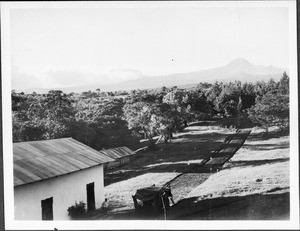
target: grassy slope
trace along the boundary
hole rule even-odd
[[[283,189],[285,193],[289,188],[289,137],[284,137],[280,136],[274,131],[267,136],[263,135],[262,131],[258,130],[254,130],[244,145],[232,159],[232,161],[224,166],[224,170],[214,174],[210,173],[197,173],[197,171],[191,171],[177,178],[171,185],[175,202],[179,202],[172,210],[173,218],[176,219],[181,216],[186,217],[186,219],[196,219],[197,216],[202,219],[208,219],[203,215],[197,213],[198,204],[205,203],[205,201],[218,200],[218,203],[225,202],[231,198],[237,198],[240,196],[245,199],[243,203],[240,202],[233,207],[231,215],[235,214],[234,209],[247,211],[251,203],[246,204],[250,195],[257,194],[264,194],[268,195],[273,190],[278,190]],[[218,147],[226,136],[234,131],[223,129],[211,130],[208,128],[190,127],[185,132],[176,135],[174,140],[169,144],[161,144],[159,151],[142,153],[137,160],[119,170],[109,172],[105,174],[106,194],[114,210],[130,209],[133,208],[132,196],[137,188],[149,186],[153,184],[159,185],[164,183],[181,173],[191,170],[191,164],[196,163],[208,155],[210,151]],[[230,215],[216,210],[214,214],[219,214],[219,216],[210,216],[211,219],[225,219]],[[194,213],[188,218],[190,209],[187,209],[185,214],[181,214],[185,203],[187,203],[185,207],[190,208],[190,203],[194,204]],[[281,207],[283,213],[287,211],[285,204],[288,200],[288,196],[278,202],[284,203]],[[278,218],[288,216],[288,214],[283,214],[279,215],[275,212]],[[264,199],[264,201],[272,201],[269,196]],[[181,208],[176,210],[176,207],[180,204]],[[260,214],[261,218],[266,217],[264,214]],[[270,206],[260,202],[261,205]],[[254,215],[250,216],[248,212],[249,217],[255,217]],[[277,196],[272,196],[273,200]],[[211,207],[214,204],[210,202]]]
[[[278,139],[274,139],[257,142],[246,142],[244,148],[241,148],[231,160],[231,162],[226,164],[223,170],[214,174],[205,182],[188,194],[187,197],[193,197],[201,195],[204,198],[208,196],[213,197],[236,196],[240,196],[257,193],[262,193],[277,188],[289,188],[289,148],[284,146],[288,144],[289,137],[283,137]],[[261,150],[261,147],[268,147],[268,149],[272,147],[275,149],[271,150]],[[283,146],[279,149],[277,146]]]

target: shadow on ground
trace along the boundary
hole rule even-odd
[[[195,197],[184,199],[166,210],[166,219],[169,220],[288,220],[290,216],[290,193],[286,192],[280,193],[280,189],[278,187],[279,193],[257,194],[234,197],[222,197],[202,200],[197,202],[197,198]],[[127,210],[120,212],[115,212],[108,214],[101,214],[95,212],[95,215],[87,218],[93,220],[164,220],[164,215],[162,210],[159,214],[143,215],[140,213],[136,213],[135,210]]]
[[[224,167],[221,169],[229,169],[235,167],[255,166],[259,166],[267,164],[281,163],[290,160],[290,158],[279,158],[275,159],[270,159],[256,160],[252,160],[236,161],[232,161],[228,163],[226,163]]]
[[[112,170],[105,173],[105,186],[114,183],[142,175],[148,173],[161,173],[176,172],[181,175],[170,183],[174,199],[177,204],[168,209],[167,214],[167,219],[184,220],[282,220],[289,219],[289,194],[279,188],[274,189],[275,193],[249,195],[247,196],[223,197],[211,199],[204,199],[195,203],[195,198],[183,199],[189,192],[207,180],[214,172],[201,172],[201,168],[195,162],[209,156],[211,151],[218,148],[228,134],[216,132],[208,133],[191,132],[187,133],[177,134],[171,143],[159,144],[157,151],[149,151],[137,154],[138,158],[134,161],[120,169]],[[263,151],[275,149],[284,149],[289,147],[289,143],[286,139],[279,143],[272,141],[268,142],[256,142],[251,144],[251,141],[262,141],[280,137],[284,135],[282,132],[270,132],[267,134],[250,134],[247,140],[250,142],[243,145],[243,149]],[[121,211],[115,212],[108,215],[101,215],[97,214],[91,219],[114,219],[118,220],[159,219],[164,219],[163,214],[159,216],[146,218],[138,216],[134,210]],[[290,158],[276,158],[278,159],[239,160],[230,162],[225,164],[223,169],[235,167],[256,166],[288,161]]]
[[[251,150],[256,150],[261,151],[277,149],[285,149],[290,147],[289,143],[287,142],[283,142],[279,144],[258,144],[260,145],[254,144],[245,144],[244,143],[243,148]]]
[[[284,193],[272,194],[257,194],[245,196],[233,197],[222,197],[195,202],[196,198],[188,198],[182,200],[168,210],[168,219],[185,220],[288,220],[290,215],[290,195],[288,191]]]
[[[122,167],[122,172],[118,169],[106,171],[105,173],[104,180],[105,186],[109,185],[113,183],[125,180],[147,173],[174,172],[183,173],[189,171],[190,167],[188,163],[178,163],[178,162],[190,160],[191,161],[199,160],[205,158],[209,156],[211,151],[219,147],[227,135],[222,134],[216,134],[216,136],[212,136],[205,134],[201,135],[197,134],[187,141],[178,143],[174,142],[163,144],[158,144],[158,151],[150,151],[143,153],[139,153],[136,160]],[[163,164],[167,162],[169,164]],[[206,137],[210,137],[209,139]]]
[[[259,141],[266,140],[274,138],[279,138],[283,136],[289,136],[289,131],[285,131],[276,130],[272,131],[271,131],[267,133],[251,133],[249,137],[248,138],[249,141],[256,141],[261,140]]]
[[[189,165],[189,163],[179,163],[188,160],[192,162],[208,157],[212,150],[216,150],[230,133],[231,132],[221,133],[217,131],[210,133],[187,133],[177,134],[171,142],[171,143],[158,144],[158,151],[149,151],[137,154],[137,159],[129,164],[122,167],[122,171],[117,169],[108,171],[105,172],[104,180],[105,186],[121,181],[129,179],[147,173],[175,172],[180,173],[188,172],[195,173],[199,172],[197,166],[192,169],[193,164]],[[255,151],[256,150],[262,151],[267,150],[289,148],[289,142],[280,142],[282,143],[260,144],[244,144],[243,148]],[[273,138],[277,138],[283,135],[283,133],[278,131],[273,131],[268,133],[250,134],[247,140],[251,141],[266,140]],[[273,163],[283,161],[286,159],[280,159],[278,160],[270,160],[262,161],[258,160],[250,161],[237,161],[226,165],[226,168],[230,168],[235,166],[260,165],[267,163]]]

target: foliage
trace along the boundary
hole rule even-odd
[[[124,107],[124,112],[125,118],[128,123],[129,128],[138,133],[143,133],[150,142],[150,146],[154,147],[153,135],[159,135],[167,141],[170,138],[172,138],[172,133],[182,130],[186,125],[187,121],[191,121],[204,118],[213,114],[212,108],[210,104],[207,100],[203,92],[199,89],[188,90],[184,89],[178,89],[177,87],[169,88],[164,87],[159,90],[154,90],[132,91],[130,97],[128,97]]]
[[[107,97],[103,97],[100,92],[85,92],[81,94],[71,94],[67,95],[60,91],[51,91],[46,94],[28,94],[12,92],[12,100],[13,138],[14,142],[49,139],[67,137],[72,137],[96,149],[110,148],[125,145],[134,145],[138,142],[137,138],[133,136],[132,132],[128,130],[127,123],[123,118],[123,107],[124,103],[122,98]]]
[[[190,121],[194,121],[206,119],[210,118],[213,116],[214,112],[212,104],[208,102],[208,100],[204,92],[206,91],[199,89],[195,89],[197,90],[191,90],[186,93],[186,99],[183,103],[185,104],[182,106],[186,107],[186,112],[185,116],[186,120]]]
[[[262,96],[258,96],[256,99],[255,105],[251,107],[248,111],[249,116],[252,121],[257,122],[263,126],[268,132],[268,126],[274,125],[278,126],[282,129],[289,128],[289,96],[288,83],[289,79],[285,73],[279,83],[280,84],[272,83],[268,92]]]
[[[283,75],[278,84],[278,92],[282,94],[289,94],[289,77],[285,71],[283,74]]]
[[[267,82],[261,81],[254,83],[229,82],[201,83],[195,88],[181,89],[177,87],[146,90],[141,90],[106,92],[100,90],[66,94],[57,90],[50,91],[46,94],[31,93],[30,94],[11,92],[12,102],[13,140],[15,142],[71,137],[95,149],[112,148],[125,145],[132,148],[139,144],[139,140],[144,135],[150,142],[150,146],[155,147],[153,137],[159,135],[167,141],[174,132],[182,131],[188,123],[205,120],[224,120],[228,126],[232,125],[237,126],[250,119],[255,123],[260,124],[266,128],[272,125],[277,125],[283,128],[288,126],[289,98],[289,76],[284,72],[282,77],[278,83],[271,79]]]
[[[74,120],[75,113],[72,106],[72,100],[66,94],[61,91],[49,91],[45,96],[42,102],[43,109],[41,113],[42,113],[43,117],[42,121],[47,128],[46,137],[48,139],[58,138],[63,137],[69,134],[68,132]]]
[[[72,102],[67,95],[60,91],[49,91],[48,94],[39,95],[35,93],[26,95],[13,92],[12,97],[13,115],[14,141],[23,141],[45,139],[50,139],[63,137],[68,135],[68,130],[74,120],[74,112],[72,106]]]
[[[241,81],[237,81],[233,83],[232,82],[223,85],[222,90],[219,95],[215,100],[215,106],[217,111],[224,114],[227,117],[233,116],[237,116],[237,108],[239,100],[239,98],[241,95]]]
[[[154,111],[157,109],[153,104],[146,102],[136,102],[132,104],[125,104],[124,109],[124,116],[128,124],[129,129],[132,129],[135,133],[136,134],[143,132],[147,138],[150,142],[150,143],[149,147],[153,148],[154,146],[154,142],[153,137],[155,133],[158,125],[157,123],[158,117],[158,113]]]
[[[259,123],[267,130],[269,126],[274,125],[276,125],[282,128],[288,127],[289,123],[289,97],[288,95],[272,93],[273,92],[269,92],[265,95],[257,98],[255,106],[252,106],[249,110],[249,117],[254,121]]]
[[[128,129],[127,122],[124,118],[123,111],[124,102],[122,98],[108,97],[101,97],[97,96],[93,98],[80,98],[76,100],[76,116],[75,114],[76,121],[71,133],[74,138],[98,150],[105,148],[109,148],[121,146],[127,146],[136,145],[138,141],[137,137]]]
[[[86,204],[82,201],[81,200],[78,204],[75,200],[75,205],[70,206],[67,210],[68,211],[68,215],[72,217],[73,218],[78,218],[82,216],[86,213]]]

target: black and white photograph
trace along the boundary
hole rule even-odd
[[[296,1],[154,1],[42,2],[1,2],[2,135],[3,147],[4,219],[5,229],[50,230],[167,229],[171,230],[190,229],[299,229],[299,160],[298,137],[298,90]]]

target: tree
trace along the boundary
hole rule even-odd
[[[44,132],[45,134],[45,124],[41,120],[43,106],[42,105],[42,97],[37,94],[31,94],[17,93],[13,91],[12,94],[12,113],[13,141],[16,142],[36,140],[45,139]]]
[[[155,113],[156,108],[153,104],[146,102],[136,102],[132,104],[125,104],[124,109],[124,116],[128,124],[129,129],[132,129],[137,134],[138,134],[142,131],[145,135],[146,137],[149,141],[149,148],[151,149],[155,148],[155,143],[153,139],[153,137],[156,131],[157,127],[157,121],[155,117],[156,113],[156,111]]]
[[[132,92],[128,98],[124,107],[124,114],[127,122],[130,129],[132,129],[137,133],[143,132],[149,141],[149,147],[154,149],[155,145],[153,138],[154,135],[160,135],[159,140],[164,139],[166,143],[171,138],[173,133],[182,130],[187,123],[188,120],[193,120],[197,118],[202,118],[206,115],[211,115],[213,111],[202,92],[198,89],[194,90],[189,90],[179,89],[176,87],[170,88],[172,89],[162,88],[159,90],[148,90]]]
[[[277,82],[276,83],[274,79],[270,78],[268,82],[267,81],[266,90],[267,92],[272,91],[277,91],[278,87],[278,83]]]
[[[206,90],[205,95],[207,99],[207,100],[215,105],[216,104],[215,102],[222,91],[223,85],[223,84],[224,83],[220,82],[217,81],[213,84]]]
[[[278,93],[280,92],[268,91],[265,95],[257,97],[255,105],[251,107],[248,111],[249,117],[253,122],[257,122],[265,128],[266,132],[268,132],[268,128],[273,125],[279,126],[282,129],[289,127],[289,95]]]
[[[267,85],[267,83],[263,81],[257,81],[254,86],[254,89],[255,95],[260,96],[262,96],[268,92]]]
[[[187,120],[192,121],[202,120],[207,118],[211,118],[212,117],[214,113],[213,106],[207,99],[203,90],[197,89],[193,90],[190,90],[187,92],[186,107]]]
[[[289,77],[285,71],[283,74],[283,75],[278,84],[278,91],[282,94],[289,94]]]
[[[14,142],[36,140],[58,138],[64,137],[70,135],[69,130],[72,125],[72,121],[74,121],[74,113],[71,100],[67,95],[60,91],[49,91],[49,93],[41,95],[36,93],[28,94],[20,94],[13,92],[12,93],[13,138]]]
[[[264,94],[258,94],[255,105],[251,107],[248,111],[249,117],[252,121],[257,122],[263,126],[266,130],[267,133],[268,127],[273,125],[280,126],[281,130],[289,128],[289,77],[285,71],[282,77],[278,83],[271,79],[267,84],[262,84],[265,86],[259,89],[264,90],[262,91],[269,90]]]
[[[86,94],[82,94],[74,98],[74,105],[76,112],[74,125],[72,127],[72,136],[78,140],[98,150],[105,148],[110,148],[124,145],[128,146],[137,144],[137,140],[133,133],[128,129],[127,122],[124,118],[123,108],[124,104],[124,100],[122,98],[106,97],[104,98],[98,95],[90,95],[90,97],[86,97]]]
[[[123,112],[124,100],[121,98],[116,98],[108,96],[104,97],[91,91],[84,92],[80,94],[76,93],[66,94],[61,91],[50,91],[46,94],[31,94],[17,93],[12,91],[12,100],[13,138],[14,142],[48,139],[58,138],[70,136],[96,149],[110,148],[122,145],[130,146],[137,144],[137,139],[128,128]]]
[[[42,105],[43,109],[42,114],[43,114],[41,119],[46,127],[46,135],[47,139],[59,138],[64,137],[70,135],[70,130],[72,123],[75,119],[75,113],[74,109],[72,105],[73,101],[66,94],[61,91],[57,90],[50,90],[44,97],[42,101]]]
[[[241,94],[241,98],[242,104],[241,111],[247,110],[248,109],[255,104],[255,100],[257,95],[256,94],[254,90],[254,85],[251,83],[247,83],[247,82],[242,85]]]
[[[231,82],[223,85],[221,91],[214,101],[215,109],[220,113],[221,113],[227,117],[237,116],[237,109],[239,100],[241,96],[242,92],[241,82],[239,81],[234,81],[236,82]]]
[[[183,130],[188,119],[192,116],[191,111],[191,107],[189,104],[189,90],[178,89],[177,87],[174,87],[163,97],[162,102],[159,106],[160,112],[160,130],[161,138],[164,138],[166,142],[173,137],[172,133]]]

